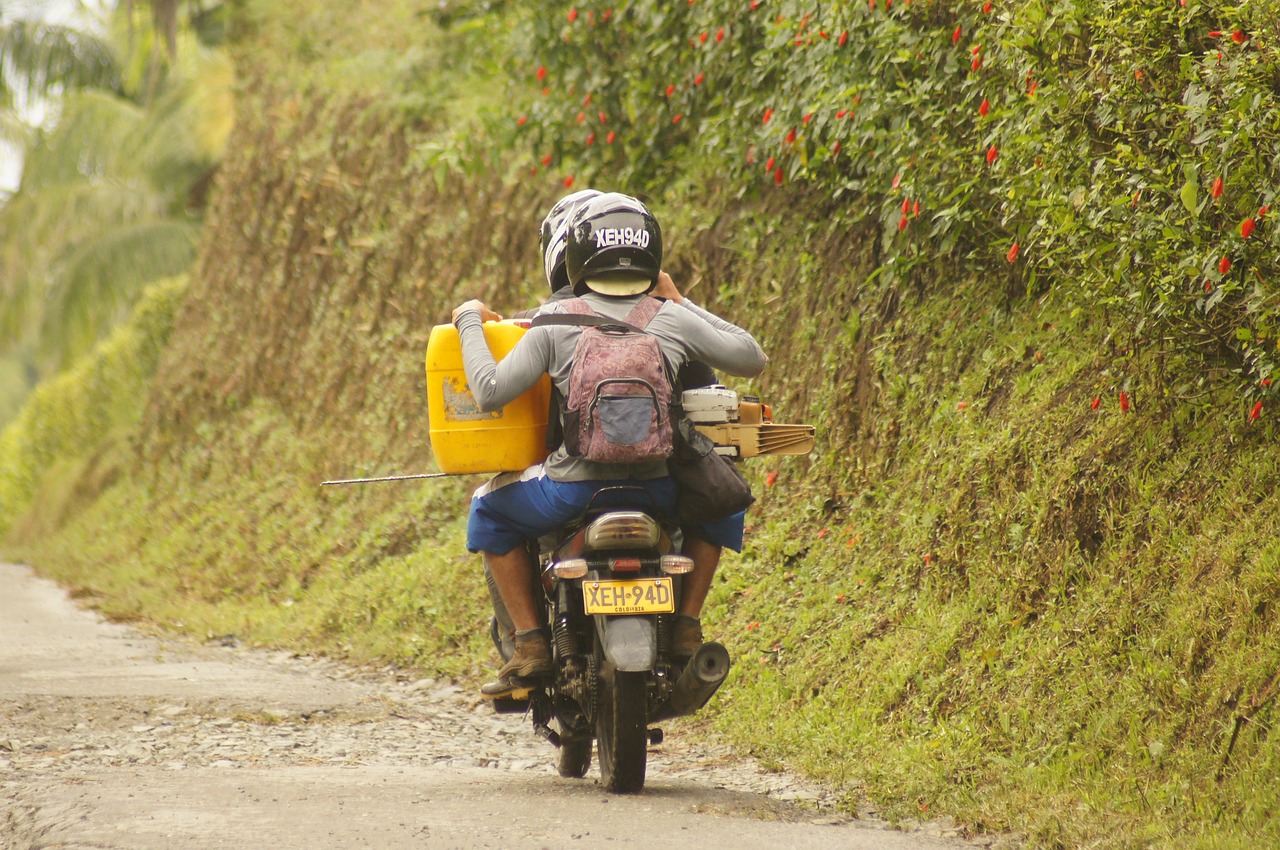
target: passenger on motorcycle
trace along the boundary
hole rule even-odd
[[[515,652],[486,691],[501,692],[513,678],[535,677],[551,672],[551,657],[533,593],[535,562],[526,544],[579,515],[600,489],[622,484],[644,488],[658,508],[674,515],[676,488],[663,461],[623,465],[597,463],[570,455],[562,442],[544,462],[521,472],[502,474],[478,490],[472,500],[468,529],[468,550],[482,553],[516,629]],[[655,337],[672,373],[694,359],[735,376],[752,377],[762,372],[767,359],[750,333],[705,311],[680,294],[669,277],[661,272],[662,242],[659,224],[638,200],[612,192],[589,199],[576,210],[568,225],[565,266],[572,291],[602,316],[621,321],[644,298],[651,294],[667,298],[645,330]],[[532,327],[502,363],[496,363],[485,342],[481,322],[501,318],[480,301],[472,299],[456,308],[452,317],[459,331],[468,383],[482,411],[498,410],[529,389],[546,372],[566,398],[576,342],[583,328],[560,325]],[[700,638],[698,618],[711,578],[704,567],[701,574],[689,573],[677,623],[676,643],[696,632],[696,640],[684,639],[695,647]],[[742,514],[695,529],[697,546],[742,548]],[[623,243],[611,242],[604,230],[635,234]],[[544,305],[542,311],[561,312],[559,304]]]

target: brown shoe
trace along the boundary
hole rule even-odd
[[[514,651],[510,660],[500,669],[498,676],[500,680],[535,677],[549,674],[553,670],[549,643],[540,629],[529,633],[519,633],[515,635]]]
[[[687,658],[693,656],[702,645],[703,641],[702,631],[699,619],[686,615],[676,615],[671,644],[671,654],[678,658]]]
[[[528,700],[533,689],[527,686],[519,685],[510,679],[500,679],[482,685],[480,690],[483,698],[494,700],[500,699],[523,700]]]

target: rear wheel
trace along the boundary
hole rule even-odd
[[[590,766],[592,753],[592,738],[589,727],[574,729],[561,720],[560,727],[561,741],[557,768],[560,776],[567,778],[584,778]]]
[[[611,665],[606,665],[600,680],[600,695],[596,720],[596,729],[600,770],[603,784],[610,791],[621,793],[634,793],[642,790],[645,779],[648,742],[647,723],[647,672],[621,672],[612,669]]]

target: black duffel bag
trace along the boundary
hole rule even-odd
[[[696,429],[686,417],[677,419],[674,437],[674,450],[668,461],[669,474],[678,486],[677,514],[681,524],[696,525],[720,520],[746,509],[755,501],[750,486],[732,461],[716,452],[714,442]]]

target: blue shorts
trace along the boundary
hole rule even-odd
[[[676,485],[671,478],[639,480],[560,482],[539,474],[528,476],[528,472],[507,484],[500,478],[479,489],[471,502],[467,533],[467,549],[472,552],[506,553],[530,540],[536,539],[583,513],[592,504],[602,507],[652,508],[665,520],[675,515]],[[745,524],[745,511],[728,518],[686,529],[686,533],[716,545],[741,551]],[[648,497],[632,490],[605,492],[593,500],[597,492],[610,487],[642,488]]]

